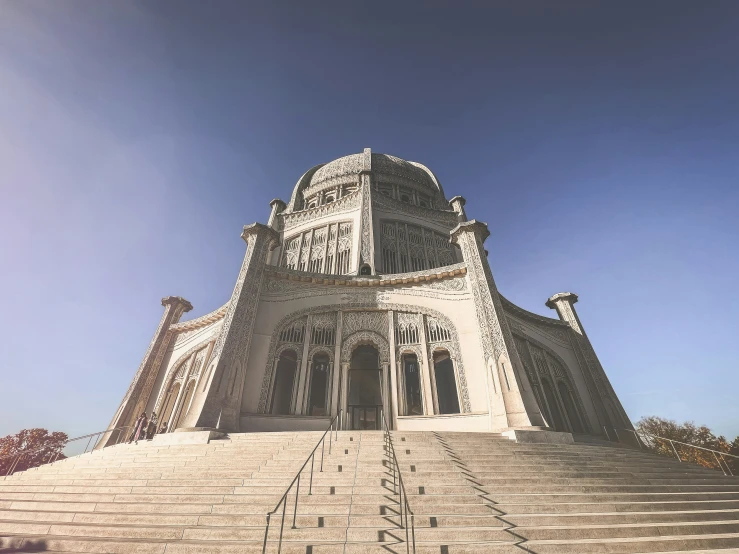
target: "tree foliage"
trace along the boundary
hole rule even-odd
[[[10,435],[0,438],[0,476],[5,475],[12,467],[14,472],[36,467],[48,462],[52,458],[61,459],[65,457],[62,451],[68,439],[67,433],[55,432],[51,433],[43,428],[23,429],[15,435]]]
[[[695,463],[707,467],[718,469],[720,464],[726,463],[735,475],[739,474],[739,460],[728,456],[722,457],[709,451],[691,447],[686,445],[691,445],[724,453],[739,456],[739,436],[729,443],[724,436],[717,436],[705,425],[697,425],[692,422],[679,423],[675,421],[653,416],[640,418],[635,427],[637,431],[648,435],[645,439],[645,446],[652,452],[674,458],[676,451],[682,461]],[[671,439],[672,443],[665,439]]]

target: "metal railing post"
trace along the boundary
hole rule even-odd
[[[284,525],[285,514],[286,510],[287,496],[283,496],[283,511],[282,515],[280,531],[278,547],[278,554],[281,552],[281,547],[283,535]]]
[[[338,425],[339,412],[332,420],[329,426],[324,432],[321,438],[308,456],[291,483],[272,511],[267,513],[267,524],[264,537],[262,554],[266,554],[268,535],[271,523],[271,515],[275,514],[282,503],[283,509],[278,547],[278,554],[281,554],[281,547],[284,534],[284,521],[286,516],[286,512],[289,493],[294,485],[296,486],[296,492],[293,517],[292,529],[296,529],[297,517],[297,510],[299,499],[300,480],[303,472],[306,468],[309,461],[311,462],[311,471],[309,489],[309,494],[312,494],[312,484],[316,451],[320,445],[322,448],[321,471],[323,471],[323,462],[325,447],[325,443],[326,433],[331,441],[331,433],[335,430],[334,425]]]
[[[734,476],[733,471],[732,473],[730,465],[726,461],[722,452],[721,454],[721,458],[726,466],[728,471],[731,476]]]
[[[717,463],[723,474],[726,476],[726,472],[723,467],[719,460],[719,459],[715,452],[712,452]]]
[[[296,519],[298,500],[299,495],[300,479],[300,474],[299,472],[297,482],[296,495],[294,507],[294,514],[292,528],[295,529],[296,527]]]
[[[682,461],[674,445],[673,441],[668,439],[676,456],[678,460],[682,463]]]
[[[313,475],[314,461],[315,453],[311,454],[311,469],[309,487],[309,495],[312,495],[312,485]]]
[[[271,516],[271,512],[268,512],[266,518],[267,519],[263,544],[262,554],[266,554],[266,548],[270,523]]]

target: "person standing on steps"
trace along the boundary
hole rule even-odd
[[[146,439],[151,440],[155,434],[157,428],[158,420],[156,412],[152,411],[146,431]]]
[[[129,443],[133,442],[137,439],[137,435],[140,429],[142,421],[145,416],[145,413],[142,413],[137,419],[134,425],[128,441]]]
[[[145,438],[145,434],[148,421],[147,417],[145,412],[143,412],[137,421],[136,430],[134,438],[134,442],[137,444],[139,439]]]

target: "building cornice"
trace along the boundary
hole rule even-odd
[[[532,322],[552,327],[570,329],[569,325],[559,320],[539,315],[528,311],[515,305],[500,294],[499,294],[503,307],[504,311],[510,312],[511,314]]]
[[[214,311],[195,319],[175,324],[170,326],[171,330],[179,332],[194,330],[204,327],[220,320],[224,317],[228,306],[228,302]]]
[[[363,287],[381,287],[400,284],[409,284],[440,280],[466,274],[467,270],[466,264],[462,263],[423,271],[406,273],[368,276],[332,275],[313,273],[268,266],[264,272],[274,278],[318,284]]]

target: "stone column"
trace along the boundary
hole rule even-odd
[[[381,384],[381,390],[383,405],[383,416],[388,425],[392,425],[388,412],[390,408],[390,402],[388,397],[389,381],[389,362],[381,362],[381,372],[382,377]],[[384,425],[380,424],[380,429],[382,429]]]
[[[432,389],[430,363],[423,316],[421,316],[420,326],[418,330],[420,335],[422,359],[420,361],[423,392],[424,411],[425,415],[435,415],[434,398]]]
[[[285,210],[286,206],[285,202],[275,197],[270,203],[271,209],[271,213],[268,220],[267,226],[276,230],[278,230],[278,218],[277,216]]]
[[[183,298],[175,296],[164,297],[161,302],[165,309],[159,324],[141,363],[121,403],[108,428],[111,430],[128,425],[132,425],[148,403],[154,384],[161,369],[162,362],[168,349],[174,334],[170,329],[171,325],[178,323],[182,315],[192,309],[192,304]],[[118,438],[118,433],[105,433],[96,447],[100,448],[115,442]]]
[[[333,381],[331,405],[331,415],[335,416],[342,407],[339,403],[340,369],[341,368],[340,361],[342,336],[343,312],[338,311],[337,316],[335,340],[334,361],[332,375]]]
[[[484,240],[490,235],[486,224],[473,220],[459,224],[451,233],[451,240],[460,246],[467,269],[467,277],[474,299],[476,319],[480,330],[480,339],[486,367],[491,367],[498,371],[501,363],[518,370],[509,372],[508,376],[510,387],[501,387],[506,416],[493,418],[495,398],[489,396],[489,409],[492,417],[491,429],[522,429],[544,425],[544,421],[537,404],[530,390],[523,390],[523,381],[526,377],[521,364],[512,335],[503,311],[502,306],[483,246]]]
[[[297,415],[303,415],[305,411],[306,391],[308,386],[307,382],[309,367],[311,362],[308,358],[310,342],[310,338],[312,331],[312,315],[308,315],[304,335],[304,340],[298,377],[298,387],[294,413]]]
[[[395,334],[394,327],[394,313],[391,309],[388,313],[389,328],[388,332],[390,356],[389,372],[390,374],[390,388],[391,412],[388,423],[393,430],[397,430],[398,420],[398,376],[396,356]]]
[[[633,425],[620,402],[592,346],[576,311],[574,305],[578,300],[578,295],[568,292],[563,292],[551,296],[546,303],[547,307],[556,310],[560,320],[568,324],[574,332],[574,338],[573,342],[578,359],[581,363],[583,374],[594,404],[601,428],[598,433],[603,431],[603,425],[612,429],[633,430]],[[633,433],[616,432],[612,438],[620,437],[627,441],[633,441]],[[610,407],[616,420],[607,412]]]
[[[205,391],[196,391],[190,412],[183,423],[182,428],[219,428],[230,432],[238,431],[242,394],[265,265],[266,256],[272,244],[279,240],[279,234],[269,227],[258,223],[245,226],[241,236],[247,244],[247,249],[212,356],[215,367],[214,374]]]
[[[347,412],[348,402],[348,396],[349,362],[342,362],[341,365],[341,408],[344,414],[341,429],[344,429],[349,419]]]
[[[281,199],[275,198],[270,202],[271,212],[268,221],[267,226],[279,232],[282,228],[282,222],[278,216],[285,210],[286,204]],[[280,249],[271,253],[269,263],[275,266],[279,266],[283,255],[282,249]]]

